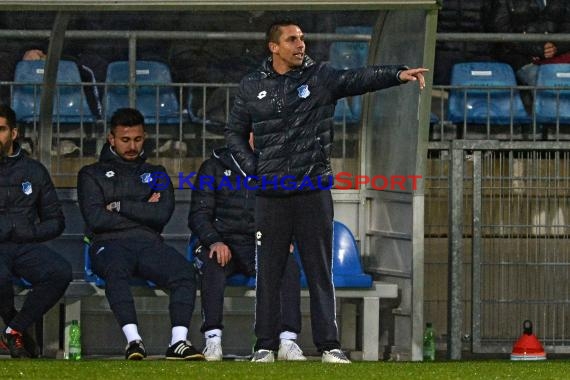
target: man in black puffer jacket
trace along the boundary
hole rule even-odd
[[[201,330],[204,334],[206,343],[203,353],[208,361],[222,360],[223,355],[221,342],[223,326],[222,321],[225,283],[226,277],[239,272],[247,276],[255,276],[255,224],[254,220],[255,192],[244,185],[245,175],[227,148],[215,149],[210,158],[201,165],[194,183],[189,216],[189,226],[193,235],[197,236],[199,241],[196,251],[196,263],[200,266],[201,276],[201,291],[203,324]],[[306,359],[295,341],[301,328],[299,268],[293,256],[289,255],[286,266],[281,289],[282,314],[279,351],[278,356],[280,360],[300,361]]]
[[[164,167],[146,163],[142,148],[145,136],[143,115],[131,107],[116,110],[111,119],[111,131],[97,163],[82,168],[78,176],[78,198],[81,212],[86,223],[86,234],[91,241],[90,254],[94,272],[106,281],[106,295],[112,310],[127,339],[126,359],[139,360],[146,357],[146,351],[138,332],[137,319],[133,298],[129,286],[129,280],[134,275],[151,281],[170,291],[170,316],[172,328],[172,340],[166,352],[166,359],[203,360],[203,356],[187,340],[188,327],[194,307],[196,289],[193,266],[173,248],[164,243],[161,233],[174,211],[174,192]]]
[[[280,21],[271,25],[267,33],[268,46],[271,55],[259,70],[246,76],[241,82],[226,131],[227,144],[246,175],[256,177],[258,190],[255,207],[257,264],[256,313],[255,330],[257,338],[253,362],[271,362],[278,347],[280,304],[279,289],[289,251],[289,243],[294,237],[299,246],[303,267],[306,272],[311,300],[311,321],[314,343],[321,352],[323,362],[350,363],[340,348],[335,313],[335,299],[332,278],[332,245],[333,207],[331,194],[332,174],[330,159],[332,144],[334,110],[337,99],[393,86],[410,81],[418,81],[421,89],[425,84],[423,74],[428,69],[421,68],[409,69],[405,66],[372,66],[358,69],[338,70],[327,64],[313,62],[305,53],[304,35],[296,22]],[[249,134],[254,131],[255,152],[248,146]]]
[[[6,105],[0,105],[0,314],[7,328],[1,335],[0,343],[9,349],[12,358],[36,357],[38,354],[36,344],[26,332],[27,328],[42,317],[63,295],[72,278],[72,269],[70,264],[57,253],[41,243],[55,238],[63,232],[65,225],[62,209],[48,171],[42,164],[26,156],[15,141],[17,137],[16,118],[14,111]],[[33,285],[19,313],[14,307],[13,276],[22,277]]]

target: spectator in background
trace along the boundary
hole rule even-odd
[[[113,61],[128,59],[128,38],[96,38],[92,39],[65,39],[61,59],[74,61],[78,65],[82,82],[89,83],[103,83],[106,78],[106,72],[108,64]],[[152,12],[131,12],[127,15],[114,12],[98,12],[85,15],[80,13],[72,16],[67,27],[68,30],[87,30],[91,31],[102,30],[122,31],[133,30],[176,30],[177,24],[170,22],[171,18]],[[45,59],[49,43],[49,38],[33,38],[29,39],[15,38],[7,38],[3,42],[0,52],[0,81],[13,81],[16,65],[21,60],[32,60]],[[29,31],[40,30],[51,31],[55,18],[55,12],[1,12],[0,17],[0,29],[9,30],[25,30]],[[168,61],[169,41],[149,39],[140,39],[137,43],[137,59]],[[101,119],[102,115],[101,99],[103,98],[104,86],[84,86],[87,101],[94,116]],[[10,88],[3,85],[0,89],[0,100],[6,104],[10,104]]]
[[[58,236],[64,231],[65,223],[62,208],[48,171],[41,163],[27,157],[15,140],[18,136],[15,111],[5,105],[0,105],[0,315],[7,327],[4,331],[0,332],[0,345],[9,350],[12,358],[38,357],[38,349],[33,339],[27,332],[28,327],[40,320],[45,313],[55,305],[64,293],[72,279],[72,269],[70,264],[57,253],[42,243]],[[13,276],[22,277],[32,284],[32,289],[28,294],[19,313],[14,306]]]
[[[454,64],[459,63],[472,61],[489,60],[488,49],[488,44],[483,42],[455,42],[441,41],[436,43],[436,50],[433,81],[435,85],[450,85],[451,70]],[[484,0],[443,0],[441,9],[438,14],[438,24],[437,31],[440,33],[478,33],[483,32],[483,26],[481,18],[481,8]]]
[[[16,39],[4,38],[0,50],[0,81],[13,81],[14,77],[14,73],[17,62],[23,59],[39,59],[44,56],[43,52],[47,50],[48,39],[35,38],[33,39]],[[27,14],[23,12],[0,12],[0,29],[11,30],[25,30],[50,29],[54,19],[54,12],[36,12]],[[10,89],[8,85],[0,87],[0,102],[6,104],[10,104]],[[25,53],[30,50],[30,54]]]
[[[49,42],[49,38],[17,39],[6,38],[3,42],[0,58],[2,62],[0,66],[0,81],[13,81],[17,63],[22,60],[46,60]],[[105,69],[106,65],[98,53],[105,50],[94,50],[86,44],[84,40],[68,40],[64,45],[61,59],[74,61],[78,67],[82,82],[93,83],[97,81],[100,70]],[[40,30],[51,31],[55,18],[55,12],[2,12],[0,19],[0,28],[8,30],[25,30],[29,31]],[[100,89],[95,86],[85,86],[84,89],[87,102],[91,111],[95,117],[100,118],[102,111],[100,99]],[[96,20],[77,16],[71,19],[68,29],[90,29],[94,27]],[[6,104],[10,104],[10,88],[3,85],[0,89],[0,100]]]
[[[199,266],[201,274],[201,291],[203,324],[201,329],[207,341],[203,353],[208,361],[222,360],[222,348],[221,344],[224,292],[226,277],[236,273],[241,273],[247,276],[255,276],[255,223],[254,219],[255,191],[241,185],[246,182],[243,171],[227,148],[220,148],[213,151],[211,158],[206,160],[201,166],[195,180],[189,216],[189,227],[199,240],[196,251],[195,265]],[[295,341],[301,328],[299,268],[293,256],[289,254],[281,287],[281,329],[278,359],[293,361],[306,360],[301,350]],[[203,184],[204,178],[212,183]],[[253,146],[253,135],[249,141]]]
[[[531,42],[513,42],[496,44],[493,50],[494,57],[499,60],[510,64],[516,72],[519,83],[526,85],[536,85],[539,64],[562,62],[565,58],[570,64],[570,57],[565,54],[570,51],[570,43],[562,43],[549,41],[547,35],[553,33],[562,33],[570,31],[570,0],[487,0],[489,5],[483,8],[482,18],[486,21],[486,31],[496,33],[524,33],[545,34],[545,40],[537,43]]]

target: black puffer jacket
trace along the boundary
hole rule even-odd
[[[63,212],[51,179],[47,170],[41,163],[28,157],[23,153],[18,144],[14,143],[14,155],[0,160],[0,242],[8,242],[25,243],[40,242],[52,239],[58,236],[63,232],[65,225]]]
[[[273,70],[271,57],[267,59],[259,70],[248,75],[242,80],[225,133],[228,145],[237,161],[247,174],[267,178],[292,176],[298,184],[307,176],[316,187],[318,183],[318,177],[325,178],[332,174],[330,159],[333,140],[333,117],[335,104],[339,98],[356,95],[400,84],[396,74],[406,66],[372,66],[358,69],[338,70],[325,63],[316,63],[306,55],[301,67],[281,75]],[[269,195],[287,194],[299,190],[286,190],[281,186],[274,186],[268,183],[260,192]],[[255,155],[251,150],[248,143],[248,135],[253,129],[255,144]]]
[[[103,148],[100,157],[99,162],[83,167],[78,174],[78,197],[80,209],[86,224],[86,235],[96,241],[111,239],[129,239],[134,238],[161,239],[160,234],[172,215],[174,208],[174,193],[172,184],[166,176],[166,171],[163,166],[147,164],[143,153],[135,162],[126,161],[120,158],[107,143]],[[109,203],[120,201],[120,212],[109,211],[105,208]],[[160,193],[160,201],[152,203],[147,201],[155,191]]]
[[[221,242],[228,244],[234,244],[246,243],[244,239],[253,243],[255,227],[254,218],[255,197],[253,191],[244,186],[245,174],[238,165],[227,148],[214,150],[211,157],[202,164],[195,180],[191,200],[191,207],[188,221],[188,225],[193,234],[197,235],[202,244],[209,246],[214,243]]]
[[[570,32],[567,25],[570,14],[570,0],[548,0],[546,6],[542,10],[536,0],[498,0],[492,2],[492,6],[486,8],[487,14],[482,14],[482,19],[487,20],[486,24],[489,32],[502,33],[538,33],[542,34]],[[546,35],[544,41],[536,43],[500,43],[494,48],[495,56],[499,59],[512,65],[516,70],[532,61],[533,57],[544,58],[544,43],[549,41]],[[555,43],[559,54],[569,51],[570,43]]]

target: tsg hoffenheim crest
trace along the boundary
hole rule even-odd
[[[29,195],[32,194],[33,188],[32,190],[32,185],[30,182],[26,181],[21,184],[22,186],[22,190],[25,195]]]
[[[306,85],[301,85],[301,86],[297,88],[298,94],[299,97],[303,98],[307,98],[310,94],[310,92],[308,88],[308,85],[304,84]]]
[[[142,183],[143,183],[147,184],[152,182],[152,178],[151,173],[144,173],[140,176]]]

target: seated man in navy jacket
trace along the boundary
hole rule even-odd
[[[224,291],[227,277],[239,272],[248,276],[255,276],[255,223],[254,219],[255,191],[244,185],[245,179],[243,172],[227,148],[220,148],[213,151],[211,158],[203,162],[195,179],[188,222],[189,227],[199,240],[199,244],[195,251],[197,263],[200,267],[201,276],[202,328],[206,341],[203,353],[207,361],[217,361],[223,358],[222,343]],[[282,314],[280,327],[278,359],[282,361],[302,361],[307,359],[295,341],[301,329],[300,292],[300,278],[299,268],[293,255],[289,255],[281,283],[281,308]],[[253,136],[250,134],[250,144],[253,150]]]
[[[26,329],[41,318],[63,295],[72,278],[72,269],[70,264],[57,253],[40,243],[55,238],[63,232],[65,225],[62,209],[48,171],[41,163],[26,156],[15,139],[18,135],[15,112],[7,105],[0,105],[0,315],[7,327],[1,334],[0,345],[9,350],[12,358],[38,357],[38,349],[32,338],[26,333]],[[13,276],[22,277],[33,285],[19,313],[14,306]]]
[[[91,242],[90,255],[94,272],[106,281],[106,295],[112,310],[128,341],[125,356],[127,360],[140,360],[146,357],[146,351],[138,331],[136,311],[128,280],[134,275],[149,280],[168,290],[170,295],[170,317],[172,329],[171,342],[166,352],[166,359],[179,360],[204,360],[203,355],[195,349],[187,339],[187,335],[196,296],[196,286],[193,266],[173,248],[164,243],[161,233],[174,211],[174,191],[171,183],[158,183],[167,179],[165,167],[146,164],[143,147],[145,137],[143,116],[137,109],[124,108],[116,110],[111,119],[111,130],[98,162],[82,168],[78,176],[78,198],[81,212],[86,223],[86,233]]]

